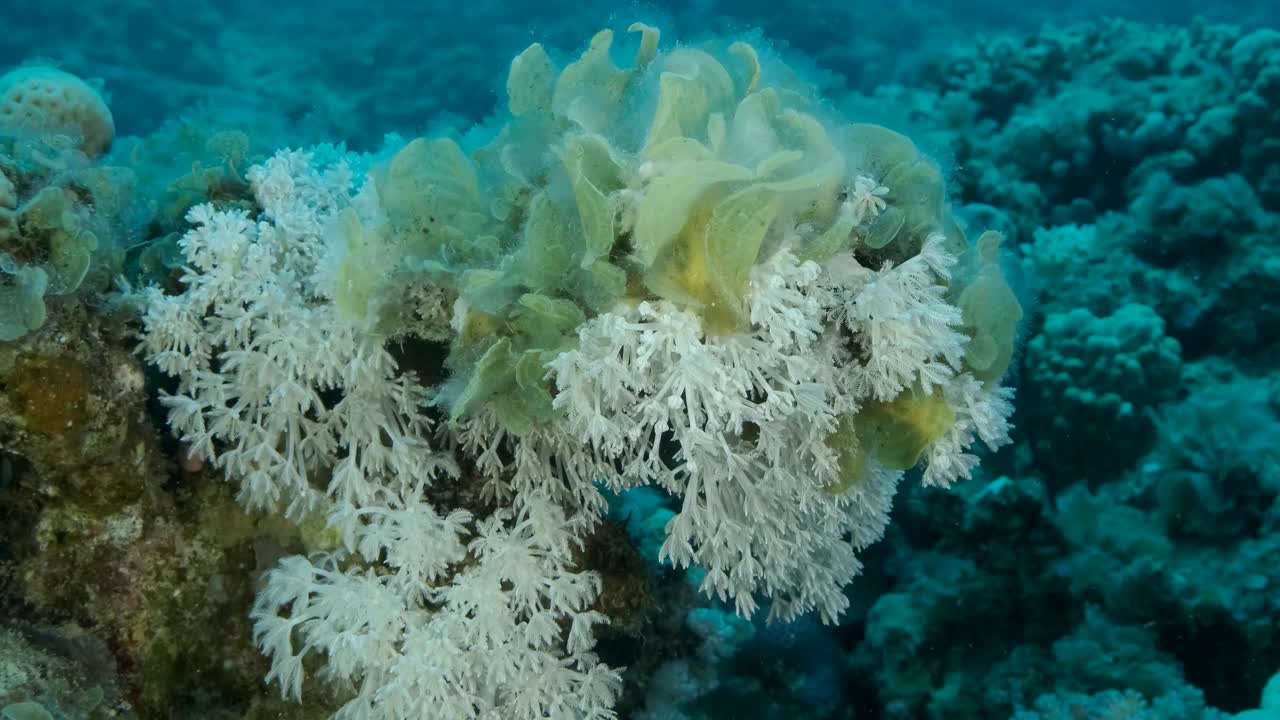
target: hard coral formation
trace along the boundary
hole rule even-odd
[[[37,133],[52,133],[67,132],[75,138],[78,149],[91,159],[97,159],[110,148],[115,136],[115,127],[111,113],[99,90],[72,74],[49,66],[32,65],[17,68],[0,77],[0,127]]]
[[[1026,350],[1013,361],[1021,371],[1018,475],[964,484],[951,497],[909,491],[896,507],[895,530],[882,548],[893,556],[887,590],[856,634],[853,677],[872,677],[880,707],[894,717],[949,716],[1212,718],[1257,705],[1257,693],[1276,666],[1277,477],[1272,437],[1276,433],[1275,308],[1276,223],[1274,142],[1266,140],[1277,106],[1260,101],[1280,65],[1277,33],[1196,23],[1184,29],[1104,20],[1023,37],[992,38],[922,71],[914,90],[886,89],[881,97],[906,101],[920,121],[941,125],[931,140],[952,146],[960,163],[956,193],[963,217],[991,217],[993,198],[1011,211],[1007,224],[1037,277]]]
[[[1145,305],[1130,304],[1119,309],[1112,315],[1099,318],[1084,310],[1048,315],[1039,334],[1030,341],[1026,357],[1028,392],[1035,400],[1027,405],[1028,433],[1033,449],[1056,476],[1073,480],[1081,474],[1096,481],[1127,467],[1150,448],[1154,427],[1149,411],[1174,396],[1182,370],[1181,347],[1175,339],[1165,336],[1165,322]]]
[[[919,78],[924,89],[897,92],[931,125],[942,121],[962,170],[957,176],[959,193],[968,201],[986,202],[995,197],[1013,214],[1019,242],[1048,235],[1062,241],[1074,225],[1098,238],[1080,249],[1099,261],[1072,265],[1064,274],[1053,273],[1043,299],[1071,307],[1074,299],[1059,288],[1080,288],[1095,303],[1108,294],[1155,307],[1165,318],[1171,334],[1190,348],[1225,346],[1250,355],[1263,354],[1280,338],[1280,327],[1274,318],[1277,216],[1280,206],[1278,157],[1271,130],[1280,120],[1273,99],[1280,88],[1280,54],[1272,29],[1248,32],[1237,27],[1196,22],[1187,27],[1157,29],[1118,20],[1079,25],[1031,36],[1023,46],[1011,38],[996,39],[960,53],[954,65]],[[1113,310],[1087,305],[1095,315]]]
[[[1000,387],[1020,311],[1000,268],[998,235],[970,246],[947,208],[940,171],[909,139],[881,127],[842,124],[782,68],[744,42],[661,51],[657,30],[637,24],[634,63],[621,69],[611,61],[612,32],[601,31],[577,60],[558,70],[538,44],[513,60],[507,87],[509,116],[493,138],[469,151],[453,139],[413,140],[361,177],[359,160],[334,148],[282,152],[248,171],[257,215],[207,204],[190,211],[182,292],[145,291],[144,350],[178,385],[167,404],[170,424],[192,453],[239,483],[243,503],[294,518],[323,510],[342,543],[316,555],[287,557],[271,572],[254,608],[255,634],[284,693],[299,698],[311,653],[327,654],[325,674],[356,688],[342,712],[351,717],[494,714],[611,717],[620,678],[592,652],[601,609],[618,607],[573,547],[608,540],[592,534],[606,506],[597,483],[616,491],[652,483],[683,499],[659,552],[679,567],[702,566],[701,587],[751,616],[762,598],[782,620],[815,610],[829,623],[848,605],[842,589],[861,567],[855,554],[881,537],[901,472],[921,462],[926,482],[942,486],[972,473],[971,445],[1007,443],[1008,391]],[[447,352],[442,368],[421,354]]]

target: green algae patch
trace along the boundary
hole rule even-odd
[[[1011,363],[1015,350],[1018,325],[1024,313],[1016,295],[1005,277],[1000,264],[1000,248],[1003,237],[998,233],[989,231],[980,236],[977,241],[959,260],[952,289],[953,301],[961,309],[964,332],[971,338],[965,349],[964,365],[976,377],[985,382],[996,382],[1004,375]]]

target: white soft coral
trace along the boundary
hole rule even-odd
[[[309,479],[318,472],[333,470],[327,493],[342,504],[361,505],[387,486],[410,485],[446,467],[429,453],[408,454],[406,448],[421,445],[428,421],[419,408],[427,393],[409,374],[401,372],[381,342],[340,321],[332,305],[307,296],[299,275],[315,252],[297,250],[320,242],[316,236],[290,234],[267,222],[250,223],[243,213],[198,206],[188,214],[195,227],[180,241],[189,261],[184,294],[169,296],[154,288],[147,290],[143,348],[161,369],[179,378],[177,393],[163,398],[174,430],[191,448],[192,455],[208,461],[241,483],[241,500],[251,508],[273,508],[284,501],[294,516],[307,512],[319,501]],[[332,392],[342,398],[337,403],[325,398]]]
[[[851,409],[854,401],[833,391],[838,370],[832,348],[821,341],[830,297],[817,283],[821,268],[782,251],[752,271],[750,331],[720,338],[706,336],[698,316],[663,302],[626,306],[588,321],[581,329],[579,348],[562,354],[549,365],[557,385],[556,407],[563,410],[569,431],[622,468],[624,484],[656,482],[682,498],[680,511],[668,526],[662,554],[679,566],[698,565],[707,569],[702,589],[735,600],[738,611],[749,616],[756,608],[756,593],[773,600],[772,614],[785,619],[815,609],[831,622],[848,604],[841,589],[859,571],[855,551],[882,534],[898,473],[875,469],[855,492],[837,496],[825,491],[838,480],[838,462],[825,441],[835,428],[837,414]],[[670,468],[662,455],[668,447],[676,450],[677,467]]]
[[[962,322],[960,309],[947,302],[945,282],[956,259],[944,250],[942,236],[934,235],[925,242],[919,254],[898,265],[887,263],[876,272],[860,266],[850,257],[843,258],[843,271],[832,277],[833,291],[844,299],[834,313],[862,347],[865,356],[851,372],[868,394],[879,400],[891,400],[909,387],[917,384],[929,393],[933,386],[948,381],[961,366],[966,338],[959,330]]]
[[[179,242],[187,261],[181,295],[146,289],[142,348],[162,371],[177,377],[177,391],[164,398],[172,428],[199,456],[240,484],[240,499],[251,508],[283,508],[295,518],[322,508],[342,535],[341,551],[286,559],[269,574],[254,610],[255,639],[273,660],[269,679],[278,681],[284,694],[300,697],[306,654],[325,654],[324,676],[354,686],[357,695],[340,710],[338,718],[475,717],[610,718],[620,683],[617,673],[592,656],[593,627],[605,618],[589,609],[600,589],[597,575],[572,569],[572,544],[593,523],[602,502],[588,479],[577,484],[578,495],[553,495],[546,460],[523,449],[516,458],[527,470],[508,489],[505,508],[483,519],[461,510],[439,511],[425,499],[436,482],[458,472],[451,456],[432,447],[427,388],[395,362],[383,337],[371,335],[337,311],[322,283],[325,227],[351,200],[350,174],[343,163],[317,169],[309,154],[288,151],[249,172],[262,213],[257,223],[241,212],[198,206],[188,216],[194,227]],[[562,504],[587,510],[565,514]],[[582,467],[583,478],[601,469]]]
[[[944,383],[943,389],[944,396],[956,415],[955,421],[945,434],[927,449],[923,479],[926,485],[947,487],[957,479],[970,477],[972,468],[978,464],[978,457],[965,451],[979,439],[992,451],[1011,442],[1008,418],[1012,413],[1012,389],[986,385],[966,372]]]
[[[889,188],[881,185],[871,178],[864,175],[860,175],[855,178],[854,184],[848,189],[848,206],[855,224],[861,224],[866,221],[873,220],[885,209],[887,204],[885,198],[890,192]]]
[[[918,255],[902,263],[871,271],[846,254],[824,269],[782,250],[752,270],[749,295],[751,326],[723,338],[705,333],[698,315],[661,301],[626,305],[587,321],[580,329],[578,346],[549,363],[568,436],[585,441],[590,451],[622,468],[619,487],[655,482],[680,498],[680,510],[669,523],[661,554],[679,566],[697,565],[707,569],[701,588],[733,601],[744,616],[754,612],[757,594],[772,600],[771,616],[787,618],[816,609],[829,622],[848,604],[842,589],[860,569],[855,553],[881,537],[900,475],[871,458],[855,482],[843,477],[837,453],[829,444],[840,417],[854,415],[867,403],[890,401],[912,386],[943,392],[958,420],[927,454],[925,480],[941,485],[968,474],[976,459],[964,451],[979,436],[993,447],[1007,441],[1006,392],[987,388],[964,372],[960,311],[947,302],[945,284],[955,260],[933,236]]]
[[[395,362],[386,342],[336,311],[325,275],[325,229],[353,200],[350,173],[342,162],[320,168],[307,154],[288,152],[249,172],[263,213],[255,223],[242,213],[197,207],[181,246],[188,259],[182,295],[146,290],[144,350],[179,386],[166,400],[172,426],[194,453],[240,483],[243,502],[254,507],[284,506],[295,516],[322,506],[344,541],[335,554],[290,558],[270,574],[254,611],[255,633],[285,694],[300,694],[305,654],[326,654],[325,674],[356,690],[338,717],[358,720],[421,716],[608,718],[619,690],[619,676],[591,653],[599,577],[574,568],[575,553],[606,507],[596,482],[618,489],[657,483],[680,500],[660,553],[677,565],[705,567],[704,587],[751,615],[760,596],[771,601],[771,616],[786,619],[813,610],[832,622],[848,604],[843,588],[860,569],[856,554],[883,534],[900,473],[870,456],[856,471],[841,467],[836,428],[870,404],[889,402],[909,388],[941,393],[958,420],[925,454],[925,481],[941,485],[968,474],[975,460],[966,450],[978,438],[993,446],[1007,441],[1008,395],[964,373],[960,311],[947,302],[945,287],[954,261],[937,236],[903,264],[866,269],[847,252],[822,265],[798,260],[785,246],[752,269],[746,295],[749,323],[736,334],[708,335],[697,312],[663,301],[622,304],[581,324],[574,346],[547,363],[557,416],[514,438],[488,405],[450,423],[434,424],[428,389]],[[459,474],[453,453],[466,455],[469,478],[488,517],[436,506],[438,485]],[[879,187],[863,187],[862,215],[878,212]]]
[[[593,655],[594,627],[606,619],[589,608],[600,590],[595,574],[570,571],[563,557],[540,544],[529,518],[499,513],[476,524],[476,535],[467,542],[471,517],[461,510],[442,518],[421,502],[379,512],[374,527],[361,541],[361,553],[370,564],[382,559],[397,572],[381,573],[368,569],[339,569],[334,557],[288,558],[268,575],[268,582],[254,607],[255,639],[274,662],[268,680],[278,680],[285,693],[301,700],[304,655],[315,651],[327,655],[324,677],[352,684],[357,693],[336,716],[353,720],[396,720],[409,717],[486,718],[540,717],[573,720],[610,718],[622,679]]]

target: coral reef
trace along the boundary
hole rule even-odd
[[[1280,33],[1202,22],[1168,28],[1113,20],[968,39],[996,10],[982,2],[879,8],[696,3],[664,13],[690,44],[671,47],[641,23],[626,38],[600,32],[580,54],[566,55],[603,11],[550,2],[513,21],[505,6],[467,5],[453,19],[487,28],[483,44],[413,7],[414,43],[388,18],[367,32],[295,33],[305,8],[189,7],[181,29],[148,8],[93,19],[94,4],[34,6],[0,38],[0,51],[56,57],[62,69],[30,61],[0,80],[0,706],[4,719],[431,717],[839,718],[1275,718],[1280,624],[1280,373],[1280,154]],[[35,32],[44,13],[105,39],[74,48]],[[758,21],[768,30],[698,41],[711,13],[720,29]],[[501,70],[542,15],[535,44]],[[110,42],[126,24],[147,43]],[[321,48],[350,62],[302,62]],[[1012,434],[1006,385],[1020,388]],[[1044,8],[1002,9],[1028,19]]]
[[[914,88],[884,88],[879,97],[909,104],[933,128],[928,137],[956,151],[959,202],[1006,201],[1004,213],[983,205],[960,207],[960,217],[1001,218],[1021,247],[1035,299],[1026,350],[1015,360],[1027,401],[1019,406],[1018,452],[998,466],[1014,475],[967,484],[950,500],[910,493],[887,544],[905,566],[856,629],[860,669],[876,678],[880,703],[898,717],[927,712],[950,716],[1203,718],[1257,706],[1257,693],[1280,661],[1273,588],[1279,487],[1271,441],[1277,414],[1271,272],[1277,253],[1277,206],[1269,190],[1276,166],[1260,103],[1280,54],[1274,33],[1197,23],[1182,29],[1104,21],[986,43],[923,71]],[[1072,655],[1145,665],[1167,679],[1143,684],[1138,670],[1106,676],[1066,660]],[[949,648],[932,663],[918,663],[919,648]],[[982,508],[1001,497],[1011,504],[992,514]],[[968,639],[967,628],[983,628],[981,639]]]
[[[63,134],[60,124],[48,129],[24,112],[0,115],[0,211],[0,337],[0,341],[12,341],[41,326],[48,315],[48,298],[72,295],[88,280],[92,289],[102,290],[118,269],[121,248],[116,241],[129,236],[128,223],[132,200],[131,176],[123,169],[96,165],[85,153],[77,136],[81,128],[71,128],[72,135]],[[10,91],[25,101],[39,88],[22,90],[20,84]],[[77,121],[76,108],[65,110]]]
[[[1085,477],[1097,482],[1116,470],[1124,470],[1151,448],[1154,426],[1150,409],[1175,397],[1182,369],[1179,343],[1164,335],[1164,320],[1146,305],[1129,304],[1118,309],[1112,315],[1099,319],[1084,309],[1046,315],[1039,333],[1028,343],[1023,380],[1032,399],[1027,404],[1025,429],[1033,450],[1048,473],[1072,481]]]
[[[612,717],[621,678],[593,653],[602,579],[572,555],[605,510],[596,482],[616,491],[653,483],[684,501],[666,529],[659,557],[705,569],[700,585],[749,618],[763,600],[771,617],[789,620],[812,611],[833,623],[848,604],[842,590],[860,568],[855,553],[879,539],[901,472],[922,464],[925,483],[942,486],[972,474],[971,445],[1007,443],[1008,391],[1001,388],[1021,310],[1000,266],[1000,236],[987,233],[970,246],[947,208],[940,171],[906,137],[877,126],[833,123],[783,69],[745,43],[660,51],[657,30],[636,23],[634,65],[619,69],[610,58],[612,32],[599,32],[579,59],[558,70],[537,43],[513,59],[507,85],[510,119],[468,154],[453,139],[412,140],[360,178],[351,169],[362,162],[334,148],[282,152],[248,171],[257,216],[214,202],[190,211],[181,294],[150,288],[142,295],[145,353],[179,388],[165,400],[171,426],[194,455],[238,481],[244,505],[298,519],[322,510],[342,544],[284,559],[269,575],[254,607],[255,634],[285,695],[300,699],[307,656],[323,650],[325,677],[357,688],[340,713],[352,717],[401,717],[417,713]],[[446,354],[420,377],[415,352]]]
[[[153,717],[166,707],[188,706],[197,718],[199,697],[217,686],[251,698],[263,672],[252,644],[247,616],[253,593],[253,568],[288,548],[301,546],[296,530],[244,515],[218,478],[205,473],[178,474],[148,413],[143,366],[130,351],[124,323],[87,305],[63,303],[42,328],[0,349],[0,464],[0,502],[6,509],[0,531],[4,546],[0,574],[11,601],[38,610],[38,617],[86,627],[108,644],[120,665],[98,682],[118,683],[115,697],[127,707]],[[55,709],[57,717],[96,718],[111,715]]]

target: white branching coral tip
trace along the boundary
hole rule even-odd
[[[859,175],[849,189],[846,205],[854,220],[858,224],[875,219],[886,206],[885,196],[890,192],[889,188],[879,184],[873,179],[864,175]]]

